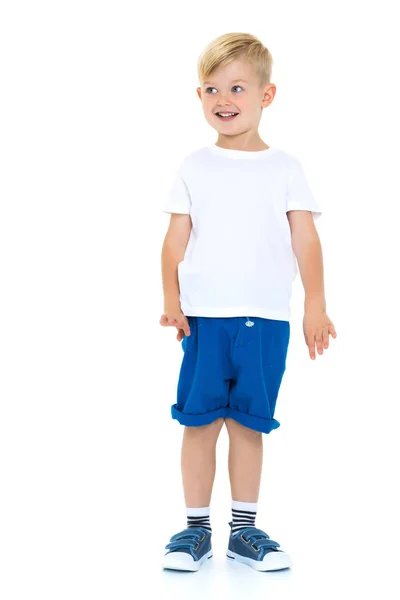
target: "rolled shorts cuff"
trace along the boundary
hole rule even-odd
[[[259,417],[238,411],[229,407],[226,409],[226,413],[225,417],[233,419],[237,421],[241,424],[251,429],[267,434],[274,429],[276,429],[280,426],[280,422],[275,419],[267,419]]]
[[[177,420],[180,424],[188,426],[197,426],[206,425],[211,423],[217,419],[223,417],[224,419],[226,412],[226,408],[223,407],[210,412],[198,414],[187,414],[182,412],[177,408],[177,404],[171,406],[171,412],[172,418]]]
[[[243,425],[251,429],[267,434],[274,429],[276,429],[280,426],[280,422],[275,419],[267,419],[251,415],[241,412],[229,407],[223,407],[210,412],[199,414],[187,414],[179,411],[176,404],[171,406],[171,412],[172,418],[177,420],[181,424],[187,426],[199,426],[209,424],[219,418],[231,418]]]

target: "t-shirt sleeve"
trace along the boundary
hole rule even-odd
[[[293,210],[306,210],[311,211],[314,221],[321,216],[322,210],[311,189],[304,171],[302,164],[298,161],[296,161],[290,173],[287,188],[287,199],[286,212]]]
[[[168,213],[190,214],[191,204],[191,200],[188,188],[183,178],[181,170],[180,168],[176,173],[166,199],[163,204],[162,211]]]

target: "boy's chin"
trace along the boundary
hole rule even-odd
[[[224,127],[223,123],[222,125],[218,127],[215,123],[209,123],[214,130],[218,133],[225,136],[236,135],[240,132],[240,128],[236,127]]]

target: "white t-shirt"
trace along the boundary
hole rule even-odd
[[[224,317],[245,316],[290,321],[290,303],[293,281],[297,273],[296,258],[291,245],[291,233],[286,212],[292,210],[311,210],[314,220],[322,213],[307,181],[300,160],[275,146],[259,151],[249,151],[226,149],[213,144],[190,153],[181,162],[162,210],[168,213],[191,214],[192,228],[183,261],[178,264],[181,310],[187,316]]]

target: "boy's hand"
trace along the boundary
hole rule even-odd
[[[174,326],[178,329],[178,333],[176,339],[180,342],[185,335],[190,337],[190,329],[187,318],[179,309],[174,311],[166,311],[166,314],[162,315],[159,322],[163,326]]]
[[[305,312],[303,322],[303,330],[306,343],[309,349],[310,358],[314,360],[316,357],[315,350],[315,346],[317,344],[318,354],[323,354],[323,348],[327,349],[329,345],[329,335],[336,339],[337,335],[334,326],[326,312],[316,309],[311,309]]]

